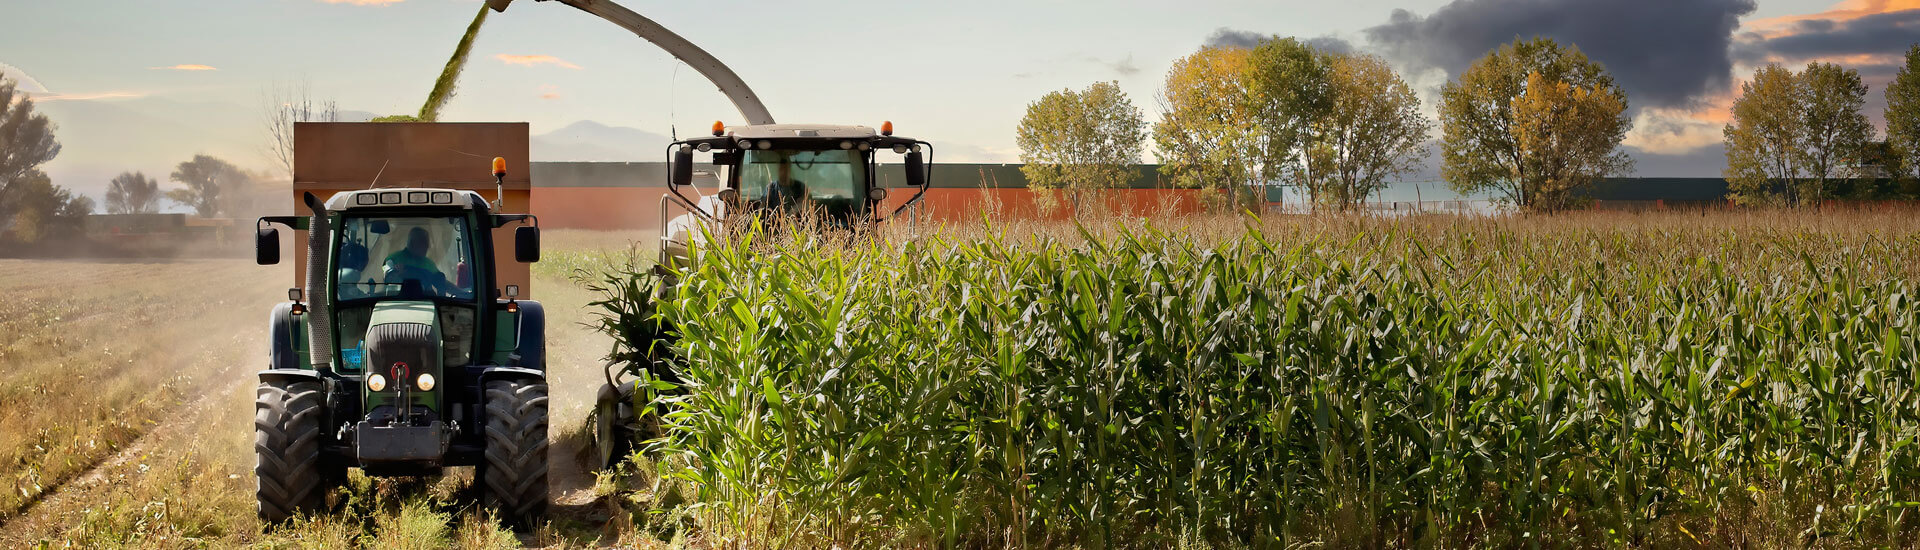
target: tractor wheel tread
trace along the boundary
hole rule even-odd
[[[479,474],[485,504],[498,508],[504,517],[519,525],[531,527],[544,516],[548,503],[547,452],[548,448],[547,387],[544,383],[513,380],[495,380],[485,385],[485,418],[484,431],[487,443]]]
[[[325,412],[323,385],[316,381],[268,381],[260,384],[256,391],[255,456],[257,515],[268,523],[282,522],[298,514],[318,511],[323,505],[329,479],[323,472],[320,452],[322,419]]]

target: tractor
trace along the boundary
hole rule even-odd
[[[339,192],[323,203],[309,192],[303,201],[311,216],[269,216],[257,220],[257,263],[268,266],[280,262],[278,225],[307,232],[304,288],[295,288],[271,311],[269,367],[260,372],[255,405],[256,496],[258,517],[273,524],[323,507],[328,490],[345,482],[347,469],[355,466],[371,477],[438,475],[446,467],[472,466],[481,501],[522,526],[538,521],[547,506],[548,391],[544,368],[544,311],[538,302],[519,299],[518,285],[497,286],[492,230],[514,224],[514,260],[525,263],[540,258],[538,220],[531,215],[494,213],[501,206],[472,191],[430,188],[381,188]],[[505,177],[504,160],[494,159],[496,184]]]
[[[654,268],[653,300],[669,294],[674,283],[674,269],[697,261],[699,244],[748,221],[790,220],[810,213],[816,222],[807,227],[858,231],[893,218],[919,202],[931,185],[925,159],[933,153],[931,143],[894,135],[892,122],[883,123],[878,132],[868,126],[775,124],[728,127],[716,121],[711,136],[673,142],[668,148],[670,157],[668,191],[660,201],[659,256]],[[592,421],[596,467],[607,470],[631,454],[635,443],[658,437],[662,403],[651,390],[673,391],[681,382],[668,357],[673,330],[656,319],[632,319],[622,340],[637,350],[606,365],[605,384],[599,389]],[[878,159],[884,150],[902,158],[904,187],[917,193],[889,211],[882,206],[890,190],[882,185]],[[711,194],[691,196],[696,152],[710,154],[713,167],[720,173],[720,189]],[[676,206],[685,213],[669,218],[668,213]],[[637,304],[645,311],[651,311],[651,304]]]

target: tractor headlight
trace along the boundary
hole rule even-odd
[[[387,385],[387,381],[385,376],[376,373],[368,375],[366,382],[368,389],[375,392],[385,391]]]
[[[429,373],[423,373],[418,377],[416,386],[423,391],[431,391],[435,385],[435,378]]]

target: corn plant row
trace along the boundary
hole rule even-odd
[[[1570,228],[1536,232],[1493,223],[1437,228],[1387,223],[1323,233],[1261,230],[1209,241],[1154,229],[1119,229],[1077,240],[977,238],[836,246],[750,234],[710,247],[658,304],[658,318],[677,332],[672,355],[689,387],[667,407],[667,436],[653,443],[697,491],[695,501],[723,524],[855,543],[997,546],[1289,545],[1311,540],[1343,546],[1492,545],[1900,544],[1920,533],[1911,507],[1920,505],[1920,362],[1913,336],[1920,314],[1910,270],[1920,244],[1912,235],[1843,236],[1819,232]]]

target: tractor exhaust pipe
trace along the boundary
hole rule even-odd
[[[324,204],[311,192],[304,194],[303,201],[312,213],[308,234],[306,269],[306,284],[309,306],[308,321],[310,360],[313,369],[322,373],[330,372],[333,351],[330,303],[326,292],[327,248],[330,241],[330,228]]]

